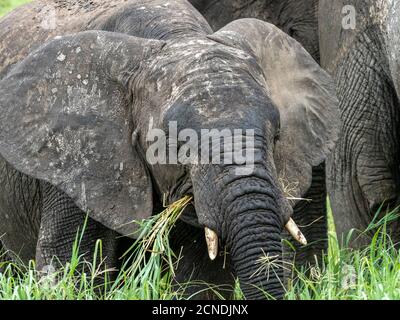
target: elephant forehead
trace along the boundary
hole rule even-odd
[[[151,115],[156,123],[162,124],[177,117],[181,112],[188,116],[195,117],[202,123],[207,120],[218,121],[224,113],[239,119],[251,118],[254,111],[252,107],[272,105],[266,85],[262,70],[254,57],[246,51],[205,38],[196,40],[192,38],[174,43],[167,43],[161,54],[151,61],[143,77],[147,80],[140,93],[144,96],[143,100],[150,102],[147,106],[142,106],[147,109],[146,116]],[[146,118],[142,122],[147,123]]]
[[[206,38],[200,39],[187,39],[187,40],[168,43],[162,54],[149,65],[150,74],[155,73],[158,77],[160,72],[166,76],[181,74],[183,76],[189,73],[197,71],[206,68],[212,73],[217,73],[221,67],[230,67],[232,73],[239,66],[242,68],[254,61],[254,57],[242,50],[220,44]],[[209,69],[211,63],[213,68]]]
[[[179,97],[186,88],[195,85],[204,87],[216,85],[217,83],[229,86],[239,83],[250,74],[262,84],[262,72],[253,56],[242,50],[226,46],[204,38],[205,39],[190,39],[167,45],[167,49],[163,50],[163,54],[152,60],[146,73],[146,78],[151,80],[154,85],[149,87],[151,91],[162,92],[172,101]]]

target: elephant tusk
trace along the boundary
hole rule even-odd
[[[291,217],[285,227],[286,229],[296,241],[303,245],[307,245],[307,241],[303,234],[302,233],[299,228],[293,220]]]
[[[205,228],[205,236],[207,244],[209,257],[211,260],[215,260],[216,256],[217,258],[218,250],[218,237],[216,233],[212,230],[206,227]]]

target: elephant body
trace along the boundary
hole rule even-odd
[[[205,19],[185,0],[166,1],[157,0],[129,1],[61,1],[39,0],[18,9],[0,21],[0,125],[1,183],[0,219],[6,222],[0,226],[3,245],[25,260],[36,258],[39,269],[51,264],[55,256],[63,263],[69,260],[76,233],[89,215],[81,250],[90,260],[96,239],[102,239],[108,266],[115,266],[124,243],[120,235],[137,239],[137,221],[160,212],[164,197],[170,203],[188,194],[195,198],[170,236],[174,250],[184,252],[175,278],[179,283],[193,278],[230,286],[237,277],[247,298],[264,298],[257,286],[279,299],[283,294],[283,269],[278,267],[273,274],[257,273],[259,259],[264,255],[282,260],[282,229],[291,217],[294,205],[301,224],[319,218],[324,195],[323,164],[336,139],[337,104],[331,79],[297,42],[270,24],[254,19],[240,19],[214,33]],[[252,174],[242,176],[235,174],[241,164],[187,163],[152,163],[147,156],[152,146],[147,137],[152,128],[165,132],[171,123],[177,123],[178,132],[190,127],[196,134],[205,129],[254,130],[254,161]],[[306,226],[303,230],[312,242],[299,257],[309,262],[323,247],[326,227]],[[222,254],[213,261],[209,261],[203,227],[211,229],[230,253],[226,266]],[[319,200],[308,204],[297,201],[302,196]],[[210,150],[202,147],[199,152],[208,158]],[[45,20],[48,12],[57,18],[53,21]],[[225,156],[233,151],[223,148]]]
[[[318,19],[318,0],[258,0],[254,1],[244,0],[223,0],[219,1],[207,0],[189,0],[204,16],[214,30],[218,30],[227,24],[235,20],[243,18],[256,18],[273,24],[302,44],[302,45],[313,57],[318,62],[319,58]]]
[[[373,220],[379,210],[381,216],[398,205],[399,182],[399,122],[398,67],[398,32],[398,24],[396,20],[398,15],[398,1],[369,1],[365,0],[349,1],[329,1],[321,0],[319,13],[320,19],[321,65],[334,76],[340,103],[341,122],[340,137],[332,155],[328,161],[328,190],[339,235],[343,240],[352,229],[363,232]],[[355,231],[351,243],[354,247],[369,243],[372,233],[361,235]],[[394,238],[394,242],[398,242],[399,230],[398,221],[390,225]],[[349,13],[355,22],[354,28],[344,28],[343,24],[348,22]]]

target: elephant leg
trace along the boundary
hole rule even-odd
[[[35,258],[36,245],[40,226],[41,202],[41,190],[39,180],[32,178],[17,171],[0,156],[0,238],[3,245],[4,249],[8,251],[8,256],[12,258],[15,262],[20,262],[27,264]]]
[[[216,299],[215,293],[208,288],[213,287],[220,294],[226,298],[231,297],[234,284],[232,272],[231,262],[228,254],[224,254],[223,247],[215,260],[211,261],[209,257],[203,229],[197,228],[189,225],[179,220],[171,234],[171,244],[173,249],[179,260],[176,268],[175,277],[175,286],[180,293],[183,288],[185,298],[198,299]]]
[[[295,251],[291,248],[286,247],[285,252],[287,260],[295,262],[296,267],[309,266],[321,262],[322,254],[327,251],[328,243],[327,210],[326,199],[327,195],[325,177],[325,162],[319,166],[313,168],[312,184],[304,198],[312,201],[301,201],[295,206],[294,211],[293,218],[299,226],[301,230],[308,242],[308,246],[302,246],[293,240],[288,236],[285,238],[290,239],[291,244],[295,249]]]
[[[101,259],[105,260],[100,270],[117,266],[117,258],[118,234],[88,217],[85,228],[86,213],[79,209],[68,196],[56,188],[47,184],[43,188],[43,202],[42,215],[39,236],[36,252],[36,261],[38,270],[42,270],[49,266],[51,266],[57,269],[72,259],[73,246],[78,236],[80,236],[84,227],[84,232],[79,244],[79,255],[83,255],[83,259],[89,262],[93,262],[96,243],[99,238],[102,242],[102,256],[97,256],[97,266]]]

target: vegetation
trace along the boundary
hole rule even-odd
[[[7,13],[12,10],[12,9],[26,3],[31,1],[29,0],[0,0],[0,16],[1,16]]]
[[[329,209],[329,214],[331,221],[329,235],[329,251],[324,257],[322,266],[310,270],[297,272],[298,280],[287,293],[287,299],[320,300],[396,300],[400,299],[400,252],[397,244],[393,243],[388,233],[388,225],[394,220],[399,218],[398,209],[387,213],[379,220],[380,210],[376,213],[375,217],[367,229],[362,232],[354,230],[350,232],[347,238],[339,242],[334,231],[332,216]],[[374,234],[370,245],[361,250],[353,250],[348,247],[348,240],[357,233],[361,235],[367,232]]]
[[[22,264],[8,261],[0,262],[0,299],[59,299],[63,300],[68,299],[177,299],[182,298],[182,288],[177,288],[172,285],[175,261],[180,259],[169,247],[168,234],[182,211],[191,199],[186,197],[167,208],[163,213],[141,223],[142,236],[126,255],[122,270],[114,282],[109,281],[112,270],[104,270],[102,263],[102,250],[101,242],[97,243],[95,256],[92,262],[84,261],[79,252],[79,243],[84,230],[77,237],[71,261],[61,271],[38,274],[32,261],[27,267]],[[378,221],[374,220],[367,231],[376,230],[371,245],[362,250],[350,250],[344,243],[341,247],[332,228],[329,237],[329,250],[325,256],[321,267],[313,267],[308,270],[293,270],[297,278],[287,289],[286,298],[290,300],[299,299],[305,300],[340,299],[352,300],[367,299],[400,299],[400,253],[386,231],[387,224],[399,216],[393,211]],[[243,299],[238,282],[233,295],[233,299]],[[221,300],[218,288],[210,284],[209,286]]]

